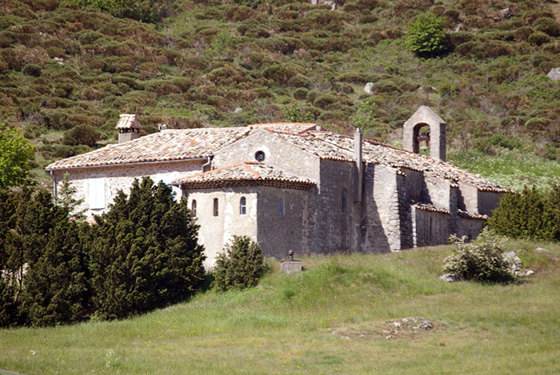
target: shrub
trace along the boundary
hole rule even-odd
[[[540,17],[534,21],[532,25],[536,31],[540,31],[546,33],[547,35],[555,37],[560,35],[560,25],[554,19],[546,17]]]
[[[216,288],[221,291],[225,291],[229,289],[241,289],[256,286],[264,271],[264,260],[261,248],[247,236],[234,236],[232,241],[217,258],[214,272]]]
[[[428,57],[440,55],[446,53],[449,49],[449,39],[444,30],[445,24],[445,20],[441,17],[437,16],[432,13],[427,13],[418,17],[413,21],[409,23],[408,30],[408,34],[406,38],[406,46],[418,55]]]
[[[98,140],[102,139],[102,134],[94,127],[90,125],[86,124],[80,124],[69,130],[65,132],[63,140],[63,144],[72,146],[75,145],[82,145],[93,146]]]
[[[456,249],[450,256],[445,259],[444,264],[443,271],[454,274],[465,280],[472,280],[484,282],[514,282],[517,278],[513,269],[514,264],[509,258],[504,255],[504,251],[505,239],[495,235],[486,229],[479,236],[475,242],[470,243],[466,243],[467,237],[459,238],[454,234],[450,239],[455,245]]]
[[[527,39],[529,43],[539,46],[544,44],[550,42],[551,39],[550,36],[545,33],[541,31],[537,31],[533,33]]]
[[[35,77],[39,77],[41,75],[42,71],[41,67],[37,65],[33,64],[28,64],[26,65],[25,65],[22,71],[24,74]]]

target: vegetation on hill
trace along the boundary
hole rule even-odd
[[[447,283],[438,279],[443,261],[451,252],[451,248],[427,248],[383,255],[363,254],[306,257],[302,259],[306,272],[286,276],[278,271],[267,273],[257,288],[200,294],[190,301],[127,320],[108,322],[93,322],[52,328],[0,330],[0,368],[28,374],[116,374],[361,374],[411,374],[418,375],[447,374],[557,374],[560,370],[558,358],[560,293],[559,252],[558,245],[510,242],[506,245],[509,250],[521,250],[518,254],[525,266],[537,272],[519,284],[484,284],[472,282]],[[537,245],[548,249],[536,251]]]
[[[324,127],[344,132],[358,125],[368,137],[387,142],[399,141],[401,124],[422,104],[430,104],[449,124],[449,146],[460,151],[476,150],[489,155],[509,149],[519,153],[532,153],[554,160],[558,158],[560,127],[560,86],[545,75],[551,68],[560,66],[559,27],[548,2],[527,0],[472,1],[400,0],[357,0],[337,1],[336,9],[302,0],[257,0],[247,1],[203,0],[133,1],[105,0],[15,0],[0,2],[0,121],[20,127],[38,148],[35,167],[40,168],[55,159],[74,155],[113,141],[115,124],[120,113],[138,113],[144,133],[156,131],[158,123],[167,123],[172,129],[213,125],[228,126],[259,122],[290,120],[316,121]],[[407,26],[431,13],[442,19],[452,50],[438,58],[420,58],[406,47]],[[367,82],[373,82],[373,96],[366,95],[362,89]],[[511,8],[511,18],[499,14],[504,8]]]

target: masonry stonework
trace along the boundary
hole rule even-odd
[[[291,249],[297,254],[347,252],[389,252],[420,246],[445,244],[451,234],[465,235],[474,238],[506,189],[489,181],[445,163],[445,123],[427,107],[417,111],[405,125],[405,147],[412,147],[410,152],[361,138],[359,132],[350,137],[318,129],[312,124],[262,124],[238,128],[167,130],[54,163],[47,168],[55,178],[55,185],[59,185],[65,172],[78,191],[78,198],[84,198],[89,215],[105,212],[119,190],[128,191],[134,179],[146,176],[169,183],[188,200],[189,208],[196,201],[195,222],[200,225],[199,242],[205,246],[206,266],[212,267],[217,256],[235,235],[246,235],[257,241],[267,256],[283,259]],[[415,139],[419,124],[430,125],[430,143],[438,137],[438,144],[431,143],[432,158],[415,153]],[[87,203],[95,199],[94,189],[101,190],[105,200],[103,205],[90,208]]]

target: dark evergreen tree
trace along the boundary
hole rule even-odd
[[[69,222],[67,212],[64,208],[54,205],[52,196],[44,190],[34,191],[26,188],[19,191],[2,190],[0,198],[0,268],[2,272],[0,291],[0,298],[3,302],[0,314],[0,324],[6,326],[23,324],[46,325],[76,321],[74,312],[81,309],[79,305],[87,299],[85,276],[87,264],[79,242],[77,224]]]
[[[558,198],[554,192],[548,194],[548,197],[538,191],[534,187],[530,189],[526,187],[521,194],[507,194],[501,198],[498,209],[494,210],[493,216],[487,221],[495,233],[513,238],[521,238],[552,241],[556,241],[560,240],[560,234],[559,207],[553,203]]]
[[[87,259],[83,249],[79,234],[79,224],[66,219],[59,222],[49,231],[48,240],[41,255],[29,270],[26,276],[23,297],[27,319],[29,323],[35,326],[53,325],[59,323],[71,323],[84,319],[90,296],[87,279],[88,272],[87,267]]]
[[[170,187],[161,182],[155,186],[150,178],[134,181],[128,198],[122,191],[117,195],[110,211],[97,218],[93,230],[90,267],[92,274],[92,283],[96,313],[100,318],[116,319],[144,312],[189,298],[201,284],[204,276],[202,246],[197,243],[197,227],[192,221],[185,201],[175,202]]]

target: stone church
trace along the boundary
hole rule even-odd
[[[503,187],[446,163],[446,123],[428,107],[422,106],[404,125],[404,150],[362,138],[358,129],[352,137],[323,130],[314,124],[290,123],[258,124],[234,128],[163,129],[159,132],[139,137],[140,124],[134,115],[122,115],[118,123],[119,143],[53,163],[45,169],[53,176],[54,194],[66,172],[76,188],[89,215],[99,214],[108,209],[118,190],[127,191],[134,179],[144,176],[172,185],[177,193],[187,198],[194,219],[200,225],[199,240],[205,246],[208,266],[212,266],[217,255],[234,235],[248,235],[259,243],[265,255],[283,259],[290,249],[299,254],[351,251],[360,252],[388,252],[420,246],[444,244],[452,233],[475,237],[503,194],[508,191]],[[421,141],[429,145],[430,157],[418,153]],[[424,128],[429,128],[429,133],[420,133]]]

